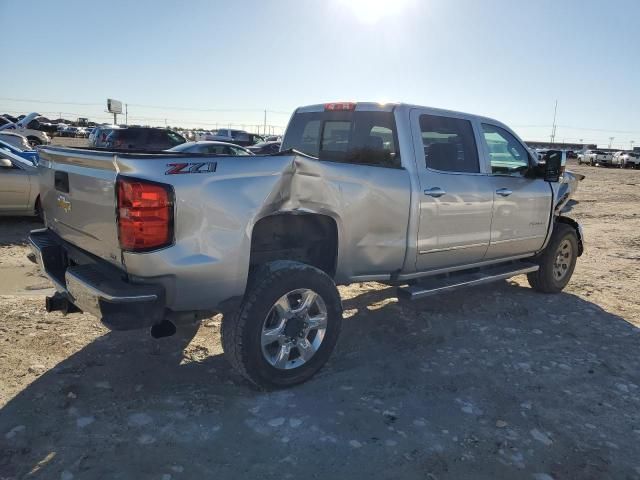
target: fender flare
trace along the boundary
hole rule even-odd
[[[569,217],[563,216],[559,216],[556,218],[556,222],[563,223],[569,225],[575,229],[578,240],[578,257],[582,255],[584,250],[584,235],[583,230],[580,224],[575,220]]]

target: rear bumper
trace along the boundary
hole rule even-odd
[[[91,255],[65,242],[49,229],[33,230],[28,239],[30,247],[40,268],[54,284],[57,291],[63,295],[78,308],[97,317],[108,327],[114,330],[129,330],[149,327],[163,320],[165,313],[165,298],[163,286],[153,284],[135,284],[128,281],[125,273],[107,262]]]

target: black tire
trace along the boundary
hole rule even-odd
[[[337,342],[342,323],[342,305],[338,291],[332,279],[322,271],[312,266],[292,261],[275,261],[264,266],[251,277],[244,299],[238,310],[232,314],[225,314],[222,323],[222,341],[225,357],[238,372],[258,387],[269,389],[287,387],[305,382],[321,369],[329,358]],[[281,297],[289,292],[302,288],[314,290],[326,304],[327,324],[323,340],[316,352],[307,362],[298,367],[286,370],[273,367],[263,355],[261,339],[263,325],[273,306]]]
[[[576,231],[572,226],[562,223],[556,223],[554,227],[554,231],[548,245],[535,261],[541,266],[538,271],[527,274],[527,278],[530,285],[534,290],[544,293],[557,293],[561,292],[570,280],[575,268],[578,252],[578,241]],[[554,272],[554,265],[561,248],[565,243],[565,241],[570,243],[571,249],[571,255],[568,259],[566,271],[562,277],[558,278]]]
[[[42,143],[37,137],[28,137],[27,139],[29,144],[33,147],[39,146],[43,144]]]
[[[40,198],[39,196],[36,200],[34,209],[36,217],[41,221],[45,220],[44,219]]]

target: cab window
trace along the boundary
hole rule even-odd
[[[401,164],[397,141],[395,120],[392,112],[376,111],[326,111],[322,112],[312,112],[298,113],[293,116],[286,133],[282,146],[283,151],[293,148],[315,157],[322,161],[336,162],[390,168],[401,168]]]
[[[529,167],[529,156],[526,149],[511,133],[500,127],[488,124],[482,124],[483,135],[488,148],[490,159],[492,173],[499,175],[523,175]]]
[[[479,162],[477,148],[472,126],[468,120],[434,115],[422,114],[419,120],[422,138],[426,167],[432,169],[447,172],[470,173],[479,173]]]

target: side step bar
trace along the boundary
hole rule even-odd
[[[485,268],[480,270],[455,272],[446,276],[440,276],[426,277],[415,284],[410,286],[398,288],[398,298],[408,300],[417,300],[428,296],[450,291],[469,286],[473,286],[509,278],[521,274],[537,271],[540,267],[536,264],[523,262],[517,262]]]

